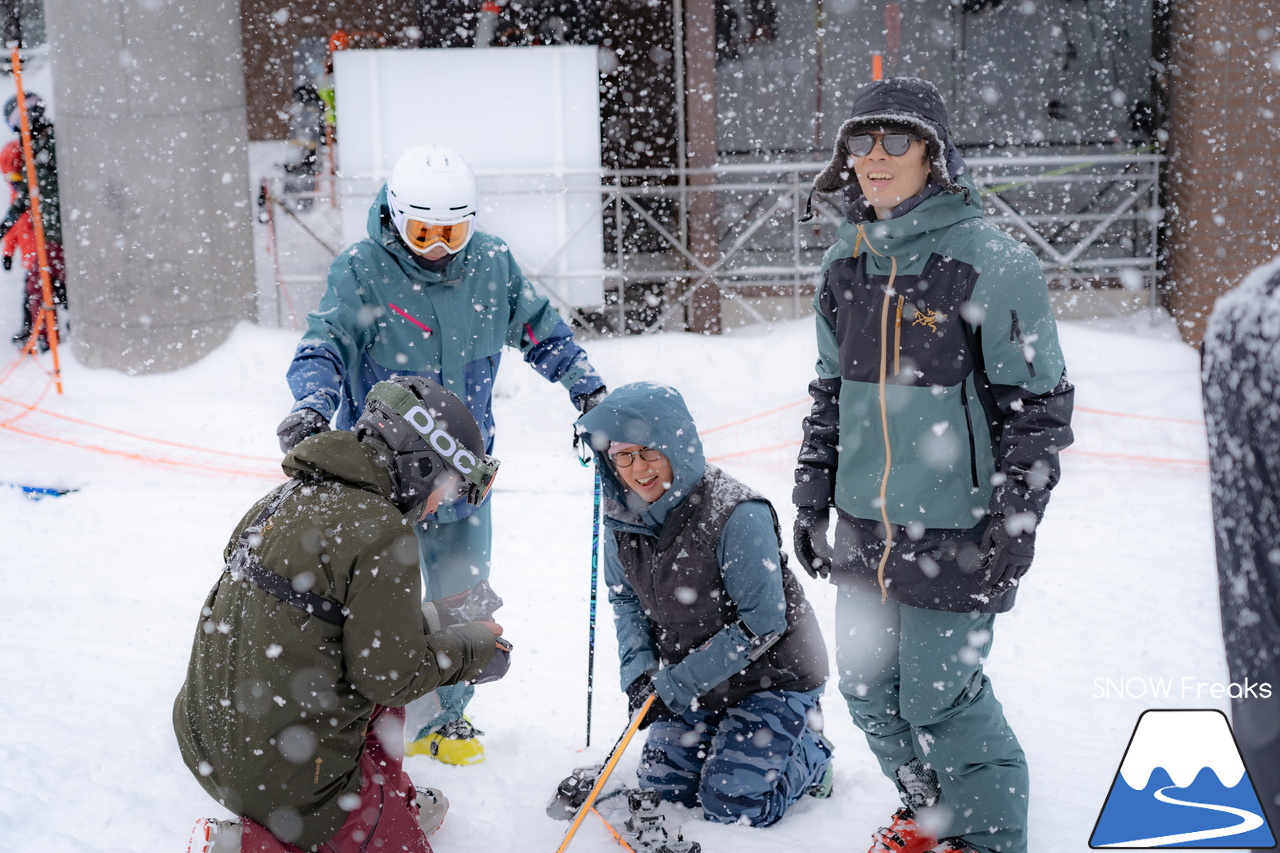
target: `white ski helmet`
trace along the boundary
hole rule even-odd
[[[436,245],[443,245],[450,254],[456,254],[466,246],[474,232],[474,222],[478,206],[478,195],[474,173],[464,159],[453,149],[433,144],[426,144],[408,149],[396,163],[387,182],[387,196],[393,222],[402,240],[416,253],[424,254]]]

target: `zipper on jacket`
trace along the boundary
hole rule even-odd
[[[972,487],[976,491],[980,488],[979,484],[976,461],[976,449],[975,434],[973,426],[971,409],[967,395],[967,385],[968,381],[967,376],[962,382],[960,389],[961,402],[964,413],[968,439],[970,468]]]
[[[1034,365],[1032,361],[1026,357],[1024,346],[1024,341],[1021,333],[1018,316],[1016,310],[1010,310],[1011,320],[1010,342],[1016,344],[1022,353],[1025,362],[1032,378],[1036,378],[1036,373]]]
[[[896,377],[900,375],[900,361],[902,320],[905,297],[899,294],[897,302],[894,338],[894,351],[893,374]]]

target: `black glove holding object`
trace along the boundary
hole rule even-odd
[[[602,385],[591,393],[575,395],[572,398],[572,402],[581,414],[586,414],[603,400],[609,393],[607,387]]]
[[[288,415],[279,425],[276,432],[282,452],[287,453],[308,437],[330,430],[329,420],[312,408],[302,408]]]
[[[503,637],[495,637],[495,652],[493,657],[468,683],[473,685],[493,682],[499,680],[508,672],[510,665],[510,656],[513,645]]]
[[[3,269],[6,271],[11,271],[13,264],[13,259],[11,255],[3,255]]]
[[[981,538],[979,547],[982,558],[981,568],[986,574],[992,592],[999,593],[1015,586],[1030,568],[1034,555],[1035,529],[1012,534],[1006,515],[998,513],[992,516]]]
[[[813,578],[828,579],[834,555],[827,539],[830,515],[830,508],[798,507],[794,530],[794,554],[802,568]]]
[[[628,701],[628,719],[633,719],[649,696],[654,696],[654,700],[639,727],[643,730],[656,722],[676,719],[677,715],[670,711],[660,696],[656,694],[652,680],[653,672],[646,672],[634,680],[626,689],[626,693]]]

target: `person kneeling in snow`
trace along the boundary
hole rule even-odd
[[[225,550],[226,570],[202,606],[186,680],[175,701],[173,721],[184,762],[208,794],[241,817],[239,821],[199,820],[191,851],[269,853],[353,853],[369,849],[431,853],[425,836],[437,827],[448,805],[437,792],[415,788],[401,767],[404,705],[443,685],[491,680],[505,674],[509,649],[494,622],[446,624],[441,607],[423,606],[414,521],[455,497],[478,503],[490,487],[499,463],[486,456],[480,429],[462,401],[437,384],[419,377],[401,377],[374,385],[353,431],[328,431],[301,442],[282,461],[290,481],[263,498],[242,518]]]
[[[614,610],[623,684],[633,717],[650,693],[657,695],[642,726],[650,728],[639,771],[640,786],[658,790],[665,800],[701,807],[709,821],[774,825],[805,792],[824,798],[831,792],[831,747],[821,734],[819,700],[827,675],[827,651],[814,613],[781,554],[777,515],[767,500],[705,461],[695,424],[680,394],[667,386],[642,382],[618,388],[576,423],[595,451],[605,497],[604,522],[613,535],[602,538],[606,581]]]

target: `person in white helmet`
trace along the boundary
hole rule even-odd
[[[349,430],[359,413],[367,392],[376,382],[402,374],[430,378],[463,399],[480,424],[488,453],[494,449],[493,384],[505,346],[519,350],[525,361],[548,380],[565,386],[577,411],[586,412],[607,393],[603,381],[561,317],[524,276],[503,240],[476,229],[478,198],[474,173],[461,155],[448,147],[431,144],[411,148],[400,157],[369,212],[368,235],[334,259],[319,307],[308,316],[308,325],[286,375],[296,403],[277,431],[283,451],[332,426]],[[416,526],[426,599],[434,600],[462,594],[487,580],[490,570],[491,521],[488,500],[477,506],[459,502],[443,505]],[[462,685],[437,690],[440,710],[409,736],[408,754],[426,754],[452,765],[483,761],[483,747],[464,712],[474,688]]]

